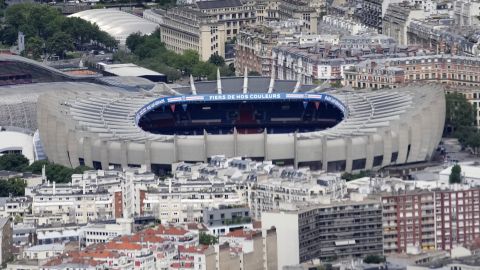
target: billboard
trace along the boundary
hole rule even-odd
[[[203,102],[218,102],[241,101],[286,101],[290,100],[294,101],[315,102],[326,102],[340,109],[345,117],[347,114],[347,107],[337,98],[331,95],[323,93],[312,94],[304,93],[245,93],[247,94],[239,93],[233,94],[218,94],[196,95],[163,97],[152,101],[144,106],[139,110],[137,112],[135,116],[135,123],[137,124],[142,116],[151,111],[159,107],[175,104],[179,105],[183,104]]]

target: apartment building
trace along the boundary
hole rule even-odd
[[[73,175],[71,183],[65,184],[59,184],[47,182],[29,190],[32,200],[31,207],[32,213],[25,216],[28,220],[33,220],[39,225],[76,223],[77,224],[85,224],[92,221],[101,220],[106,220],[125,217],[126,218],[143,215],[143,201],[145,197],[145,191],[151,186],[156,186],[158,181],[153,173],[146,173],[143,168],[137,169],[130,169],[123,172],[119,171],[87,171],[83,174]]]
[[[203,216],[202,212],[205,207],[218,207],[221,205],[240,205],[244,203],[244,196],[237,191],[237,186],[232,182],[215,181],[213,182],[207,179],[200,179],[184,181],[180,182],[173,179],[168,179],[165,184],[159,184],[157,188],[152,188],[146,192],[144,203],[144,213],[152,215],[158,218],[163,222],[200,222]]]
[[[224,25],[225,29],[226,39],[229,40],[235,37],[238,33],[241,27],[250,24],[254,24],[256,21],[256,12],[255,1],[247,0],[214,0],[212,1],[197,1],[195,5],[199,11],[207,15],[212,20]]]
[[[384,239],[384,247],[385,253],[405,253],[408,247],[418,247],[425,251],[434,250],[451,250],[454,246],[467,245],[480,236],[480,189],[463,189],[461,190],[446,190],[415,192],[404,194],[382,196]]]
[[[461,26],[455,25],[455,20],[446,16],[440,17],[442,16],[421,20],[412,19],[410,23],[407,27],[407,36],[408,44],[421,46],[426,49],[439,54],[451,54],[456,55],[479,56],[480,52],[478,49],[478,33],[475,26]]]
[[[390,58],[374,60],[367,60],[354,66],[349,67],[345,71],[345,77],[344,84],[357,88],[396,88],[399,84],[417,81],[431,81],[444,83],[449,85],[470,86],[480,86],[480,61],[476,58],[462,56],[448,55],[426,55],[424,56],[419,56],[396,58]]]
[[[257,22],[260,24],[270,21],[283,21],[287,19],[295,19],[302,20],[304,28],[306,32],[315,34],[318,33],[318,6],[323,5],[318,3],[319,1],[289,0],[281,0],[269,1],[261,0],[256,2],[256,12]]]
[[[356,15],[359,19],[361,23],[378,30],[378,32],[382,33],[382,20],[390,4],[395,3],[399,3],[403,0],[365,0],[361,2],[361,8]]]
[[[198,52],[201,60],[206,61],[213,54],[217,54],[223,57],[225,56],[225,42],[227,39],[225,25],[213,19],[208,15],[196,9],[185,7],[177,7],[165,10],[154,10],[152,11],[146,10],[143,16],[147,19],[160,24],[161,41],[165,43],[166,48],[177,53],[182,53],[187,50],[192,50]]]
[[[276,226],[277,238],[278,243],[290,243],[286,245],[278,245],[278,259],[279,267],[294,265],[314,259],[327,260],[334,260],[344,258],[361,258],[370,254],[383,254],[382,210],[380,201],[372,200],[364,200],[362,201],[348,201],[334,202],[324,205],[294,206],[295,209],[262,213],[262,228]]]
[[[435,202],[433,192],[418,192],[418,193],[399,195],[386,196],[382,197],[384,240],[384,250],[385,254],[406,252],[408,247],[418,247],[425,251],[434,250],[436,245],[435,240],[436,236],[435,225]]]
[[[322,27],[321,32],[327,32],[340,33],[350,35],[357,35],[370,32],[373,33],[377,30],[372,28],[348,18],[340,16],[326,15],[322,17],[321,25]]]
[[[13,219],[16,217],[22,217],[30,213],[30,209],[32,204],[32,199],[29,197],[20,196],[22,197],[6,197],[0,198],[0,217],[8,217]]]
[[[296,34],[302,33],[303,27],[303,20],[289,19],[281,22],[272,21],[259,25],[254,25],[243,27],[239,32],[237,36],[235,59],[235,66],[238,72],[243,72],[245,68],[249,71],[254,71],[263,76],[270,76],[272,71],[272,48],[283,41],[289,38],[289,42],[298,42],[294,36]]]
[[[213,54],[217,54],[225,58],[225,42],[233,39],[238,33],[242,26],[255,23],[256,19],[254,1],[227,0],[227,1],[219,0],[211,1],[197,1],[193,5],[181,7],[177,7],[164,10],[146,10],[142,16],[146,19],[160,24],[161,38],[167,48],[178,53],[182,53],[187,50],[192,50],[199,53],[201,60],[206,61]]]
[[[84,224],[94,220],[115,218],[115,211],[113,195],[106,190],[82,190],[78,187],[71,186],[70,184],[60,184],[56,185],[55,183],[43,185],[36,189],[34,194],[32,194],[32,216],[37,218],[37,225],[75,223]],[[48,219],[41,219],[45,217]]]
[[[455,21],[456,25],[461,26],[472,26],[479,25],[480,23],[478,16],[480,9],[480,2],[473,0],[460,0],[458,1],[453,1],[453,14]]]
[[[398,3],[390,4],[383,18],[382,29],[383,34],[393,38],[401,45],[408,45],[407,34],[408,27],[412,20],[421,20],[426,18],[427,12],[421,7],[416,5],[412,6],[405,3]]]
[[[277,46],[272,49],[272,57],[276,75],[278,79],[296,80],[300,77],[302,82],[308,84],[317,81],[326,81],[324,80],[338,81],[343,79],[347,68],[351,67],[367,59],[374,59],[388,57],[402,57],[416,51],[416,48],[403,47],[397,46],[395,42],[392,38],[379,35],[366,35],[362,36],[349,36],[341,38],[338,45],[324,44],[318,44],[298,46]]]
[[[288,203],[304,202],[317,203],[327,203],[336,198],[342,197],[346,191],[346,182],[337,174],[319,174],[304,170],[295,170],[292,168],[284,168],[278,172],[272,172],[269,177],[257,177],[257,182],[249,186],[248,197],[249,206],[252,213],[253,218],[260,219],[263,212],[267,212],[279,210],[282,206]]]

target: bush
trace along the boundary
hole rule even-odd
[[[21,154],[15,154],[11,153],[13,154],[5,154],[1,156],[0,157],[0,170],[5,170],[10,171],[21,172],[25,170],[28,166],[29,165],[29,161],[26,157]]]
[[[369,255],[364,258],[363,262],[369,264],[377,264],[385,262],[385,257],[378,255]]]
[[[460,165],[456,164],[458,165],[454,165],[451,170],[451,174],[449,176],[449,183],[452,184],[456,183],[460,183],[462,182],[461,175],[461,169]]]
[[[346,180],[347,182],[352,180],[361,178],[366,177],[370,175],[370,171],[366,170],[368,171],[361,171],[358,173],[354,174],[348,173],[346,172],[342,174],[341,178]]]
[[[212,245],[218,243],[218,241],[216,237],[212,235],[207,234],[203,232],[202,231],[199,235],[199,243],[203,245]]]

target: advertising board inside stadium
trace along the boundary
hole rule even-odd
[[[290,93],[256,93],[242,94],[219,94],[178,96],[170,97],[162,97],[151,102],[142,107],[136,114],[135,119],[137,125],[141,117],[147,113],[161,106],[165,106],[171,104],[201,102],[212,102],[235,101],[286,101],[290,100],[295,101],[302,100],[305,102],[326,102],[336,107],[345,115],[347,114],[347,107],[338,99],[328,94],[322,93],[318,94]]]

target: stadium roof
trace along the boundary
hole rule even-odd
[[[76,91],[86,90],[87,91],[97,91],[100,93],[111,93],[113,91],[121,92],[126,90],[117,87],[113,87],[90,83],[78,82],[55,82],[51,83],[38,83],[32,84],[10,85],[0,87],[0,126],[9,127],[17,127],[33,131],[37,129],[37,100],[40,95],[49,92]]]
[[[129,13],[113,9],[92,9],[83,11],[70,15],[70,17],[78,17],[98,25],[100,29],[108,33],[121,43],[119,45],[124,45],[128,36],[133,33],[139,32],[143,34],[150,34],[155,31],[158,26],[159,25]]]

